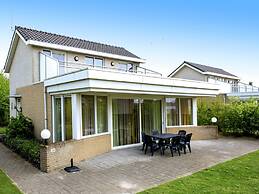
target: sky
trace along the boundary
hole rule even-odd
[[[143,66],[160,72],[167,76],[184,61],[189,61],[221,68],[240,77],[245,82],[252,81],[255,85],[259,86],[259,1],[245,0],[167,0],[154,1],[150,0],[74,0],[67,1],[63,0],[28,1],[4,0],[0,2],[0,68],[1,70],[4,66],[13,31],[15,25],[76,37],[89,40],[123,47],[147,61]]]

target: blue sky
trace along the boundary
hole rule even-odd
[[[167,75],[185,60],[209,65],[222,68],[232,73],[237,75],[246,81],[252,81],[259,87],[259,1],[243,0],[212,0],[208,1],[202,0],[186,0],[170,1],[162,0],[158,1],[132,0],[101,0],[81,1],[77,0],[65,1],[52,0],[38,1],[19,1],[9,0],[0,2],[0,68],[3,67],[8,50],[12,34],[11,26],[18,25],[61,34],[124,47],[139,56],[147,60],[145,67],[155,70]]]

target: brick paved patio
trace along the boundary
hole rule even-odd
[[[55,193],[127,193],[133,193],[163,183],[181,176],[191,174],[202,169],[258,149],[259,149],[259,140],[243,138],[223,138],[216,140],[192,141],[193,153],[174,157],[172,158],[169,151],[163,156],[156,152],[152,158],[149,154],[145,155],[140,151],[140,147],[113,151],[94,158],[90,160],[79,163],[78,166],[82,169],[79,173],[73,174],[67,174],[62,169],[48,173],[43,173],[38,170],[9,150],[5,146],[0,143],[0,168],[4,170],[17,184],[25,193],[46,193],[50,194]]]

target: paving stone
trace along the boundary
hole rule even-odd
[[[168,149],[163,157],[157,151],[152,158],[148,152],[146,156],[142,151],[140,147],[126,149],[116,150],[110,152],[96,157],[92,159],[80,162],[78,165],[82,170],[74,174],[68,174],[62,169],[47,173],[43,173],[24,160],[0,143],[0,168],[11,177],[22,191],[29,194],[34,193],[50,194],[63,193],[69,193],[73,194],[82,193],[91,193],[95,194],[104,193],[110,194],[125,193],[134,193],[152,187],[179,177],[188,175],[221,162],[234,158],[249,152],[259,149],[259,141],[254,139],[246,138],[222,138],[215,140],[192,141],[192,153],[183,154],[179,157],[176,153],[172,158]]]

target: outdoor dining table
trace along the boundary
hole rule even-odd
[[[170,133],[164,133],[162,134],[158,134],[152,135],[150,136],[156,139],[160,139],[163,140],[173,138],[181,135]]]

